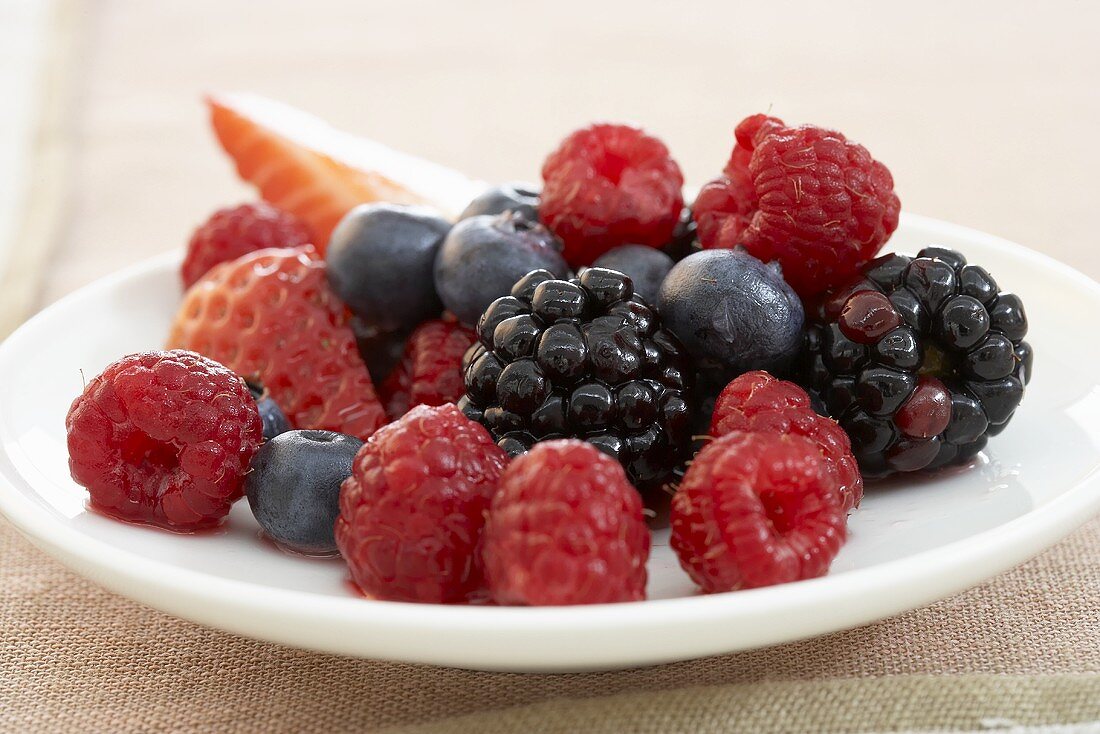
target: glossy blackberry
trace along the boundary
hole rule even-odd
[[[677,262],[702,249],[697,237],[697,226],[689,207],[685,207],[668,243],[661,248],[670,257]]]
[[[545,270],[535,270],[516,282],[510,295],[497,299],[484,312],[477,327],[479,340],[467,353],[464,362],[466,394],[460,404],[467,416],[484,424],[507,452],[517,455],[541,440],[568,437],[584,438],[621,462],[635,486],[643,488],[664,484],[686,457],[692,432],[691,369],[679,341],[661,327],[656,312],[634,293],[631,278],[611,269],[592,267],[573,280],[562,280]]]
[[[830,414],[846,429],[865,477],[936,468],[969,460],[1006,427],[1022,397],[1032,369],[1033,351],[1026,341],[1027,319],[1020,297],[1002,292],[990,274],[953,250],[929,246],[914,256],[887,254],[866,264],[859,279],[824,300],[807,334],[802,367],[803,382],[820,393]]]

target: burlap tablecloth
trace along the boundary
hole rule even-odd
[[[474,4],[384,5],[335,1],[317,4],[61,2],[53,56],[44,71],[41,121],[25,227],[1,290],[6,327],[65,292],[145,255],[180,245],[193,224],[215,207],[247,196],[210,143],[196,99],[203,88],[250,87],[316,110],[339,123],[488,178],[534,174],[547,145],[563,131],[594,116],[643,119],[667,137],[693,180],[705,180],[728,146],[729,126],[742,114],[774,101],[782,114],[854,128],[896,172],[905,204],[1029,242],[1097,276],[1091,220],[1100,153],[1082,143],[1100,120],[1095,83],[1100,67],[1092,38],[1098,14],[1082,4],[1049,7],[1040,15],[999,2],[961,8],[945,3],[918,15],[867,3],[761,9],[702,2],[672,16],[662,7],[617,2],[596,10],[579,0],[539,11]],[[13,732],[250,731],[568,732],[1069,730],[1100,729],[1100,519],[1020,568],[946,601],[871,626],[787,646],[641,670],[560,676],[493,674],[347,659],[283,648],[205,629],[129,602],[75,576],[36,550],[0,519],[0,729]]]

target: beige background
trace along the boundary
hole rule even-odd
[[[43,110],[24,238],[13,243],[29,297],[5,307],[10,318],[143,257],[183,245],[192,227],[216,207],[250,197],[213,144],[199,99],[204,90],[249,89],[307,108],[338,125],[488,179],[535,177],[543,155],[570,129],[596,118],[634,120],[664,138],[696,185],[716,173],[728,154],[733,126],[744,115],[766,108],[790,121],[833,125],[866,144],[894,173],[904,208],[988,230],[1042,250],[1100,278],[1093,228],[1100,130],[1100,6],[1090,3],[691,2],[687,3],[564,1],[545,3],[188,0],[184,2],[62,0],[50,65],[41,69]],[[779,648],[643,670],[583,676],[496,675],[343,659],[281,648],[207,630],[134,605],[72,575],[36,551],[0,520],[0,731],[338,731],[421,724],[417,731],[783,731],[975,730],[1100,720],[1100,519],[1039,558],[968,593],[876,625]]]
[[[789,120],[834,126],[867,145],[893,171],[904,208],[983,229],[1035,247],[1100,277],[1094,230],[1100,150],[1094,139],[1100,124],[1100,6],[1094,3],[956,2],[684,2],[564,0],[542,3],[320,0],[316,2],[193,0],[186,2],[77,2],[84,39],[76,55],[74,200],[61,214],[69,226],[41,303],[149,253],[179,246],[212,208],[249,196],[213,144],[199,100],[204,90],[251,89],[312,111],[335,124],[489,180],[536,177],[543,157],[568,130],[597,118],[641,122],[666,141],[693,184],[716,176],[732,145],[732,127],[745,115],[766,109]]]

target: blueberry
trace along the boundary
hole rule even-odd
[[[265,441],[269,441],[275,437],[292,429],[291,424],[279,406],[262,385],[251,381],[246,381],[249,391],[256,402],[258,411],[262,422],[263,437]]]
[[[339,511],[338,501],[341,483],[351,474],[353,460],[362,443],[359,439],[335,432],[316,430],[295,430],[281,434],[263,445],[253,459],[245,484],[248,501],[254,515],[266,534],[279,545],[295,552],[312,555],[335,554],[334,523]]]
[[[444,306],[465,324],[474,325],[485,310],[495,299],[508,295],[515,284],[531,271],[545,269],[559,277],[567,277],[569,269],[561,255],[561,244],[546,228],[510,211],[499,216],[479,215],[460,221],[445,238],[436,260],[434,272],[435,284]]]
[[[333,232],[326,254],[328,280],[337,294],[364,323],[387,332],[409,330],[425,320],[438,316],[442,308],[433,280],[433,264],[442,241],[451,225],[430,208],[385,204],[367,204],[356,207],[344,217]]]
[[[376,385],[384,381],[403,356],[406,341],[410,332],[403,330],[392,332],[383,330],[367,324],[356,316],[350,320],[350,326],[355,336],[359,353]]]
[[[703,369],[723,373],[731,377],[748,370],[763,369],[775,372],[784,372],[800,349],[803,339],[804,312],[800,299],[783,279],[777,268],[765,264],[741,250],[706,250],[687,257],[671,270],[661,287],[658,310],[664,325],[676,335]]]
[[[639,295],[648,303],[656,304],[662,282],[675,264],[672,258],[661,250],[641,245],[623,245],[606,252],[593,263],[594,267],[605,268],[623,273],[632,280],[635,293]]]
[[[537,185],[523,182],[510,182],[488,189],[473,200],[459,216],[459,220],[482,215],[496,215],[511,211],[516,212],[529,221],[538,221],[538,209],[540,190]]]

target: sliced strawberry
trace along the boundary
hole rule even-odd
[[[319,119],[285,105],[253,95],[235,94],[208,97],[212,125],[218,140],[236,164],[239,175],[257,187],[265,200],[302,218],[311,229],[316,244],[323,253],[333,228],[350,209],[361,203],[377,201],[407,204],[431,204],[445,211],[459,212],[483,187],[455,171],[332,128]]]
[[[386,419],[366,367],[360,358],[346,310],[327,285],[324,263],[310,246],[298,248],[260,250],[213,268],[188,291],[172,325],[168,343],[173,348],[192,350],[220,362],[247,379],[264,384],[295,427],[335,431],[367,439]]]

